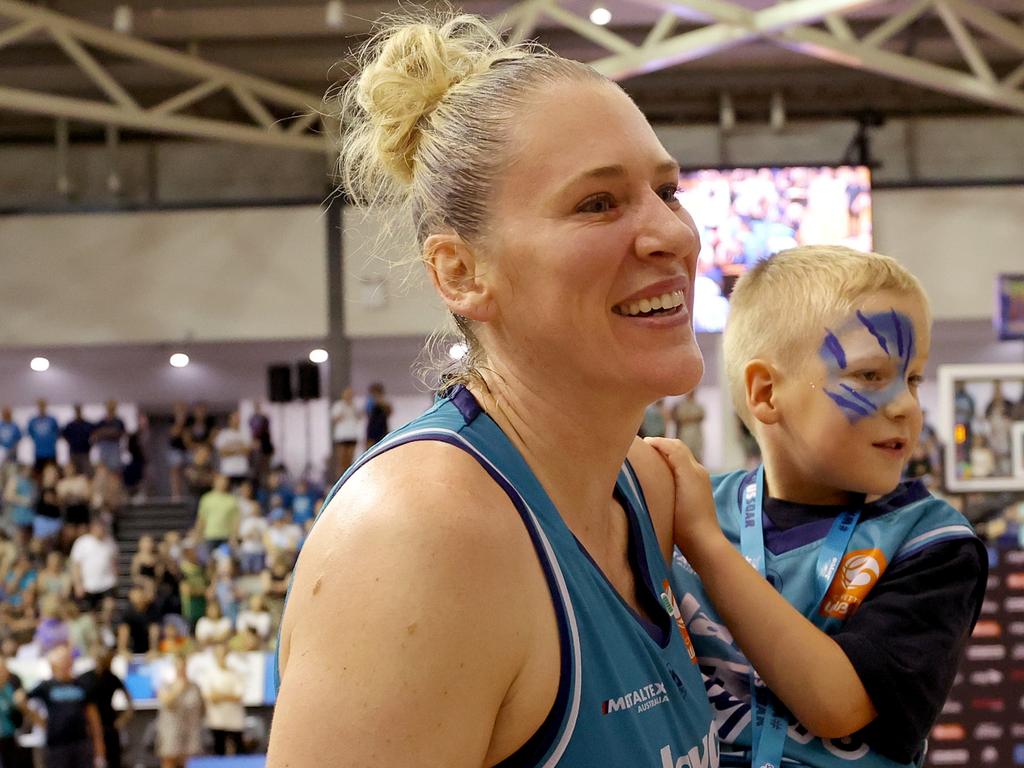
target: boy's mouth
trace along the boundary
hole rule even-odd
[[[872,445],[877,448],[896,454],[902,454],[906,448],[908,444],[906,440],[899,438],[896,438],[873,443]]]

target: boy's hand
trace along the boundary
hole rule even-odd
[[[675,499],[673,536],[674,542],[690,560],[694,548],[700,544],[719,539],[722,535],[715,510],[709,474],[703,465],[697,461],[687,446],[679,440],[662,438],[648,437],[644,441],[654,447],[666,462],[672,472],[675,483]]]

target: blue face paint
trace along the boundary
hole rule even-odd
[[[818,352],[828,371],[825,393],[842,411],[851,424],[873,414],[897,398],[907,387],[906,375],[914,354],[914,330],[912,320],[894,309],[887,312],[868,314],[859,311],[835,331],[828,329]],[[858,359],[876,360],[880,357],[888,358],[890,364],[879,365],[875,362],[861,367],[856,364]],[[848,343],[843,345],[841,337]]]

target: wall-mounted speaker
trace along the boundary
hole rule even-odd
[[[319,399],[321,395],[319,366],[314,363],[306,361],[301,361],[296,364],[298,387],[298,397],[304,400]]]
[[[270,402],[289,402],[293,399],[291,369],[290,365],[280,364],[274,364],[267,367],[267,384],[268,398]]]

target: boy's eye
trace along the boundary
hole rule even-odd
[[[587,198],[577,206],[576,212],[581,213],[606,213],[615,207],[615,199],[609,194],[605,193],[601,193]]]
[[[911,388],[916,389],[923,383],[924,377],[920,375],[911,375],[908,379],[908,383]]]
[[[872,383],[879,382],[882,380],[882,376],[880,372],[876,371],[862,371],[856,374],[857,377],[864,381]]]

